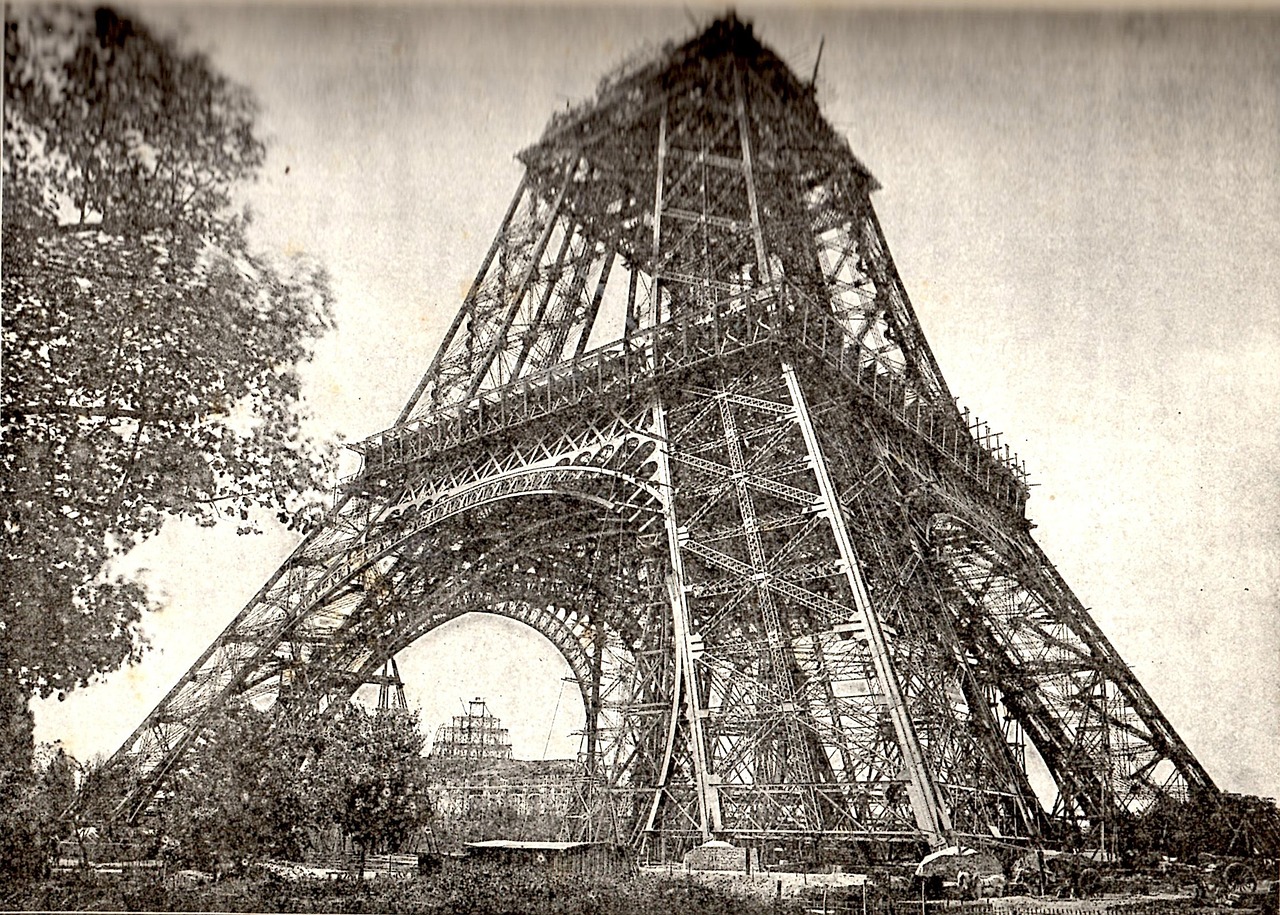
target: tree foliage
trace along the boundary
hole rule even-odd
[[[278,705],[266,712],[235,702],[220,714],[167,791],[165,830],[179,860],[199,867],[225,869],[239,862],[266,858],[301,859],[308,850],[309,838],[336,827],[362,856],[370,850],[400,848],[430,817],[422,752],[425,740],[415,716],[406,713],[370,714],[352,703],[326,715],[296,704]]]
[[[1280,856],[1280,809],[1271,799],[1214,791],[1200,791],[1186,798],[1162,796],[1145,811],[1122,818],[1115,825],[1118,846],[1132,856],[1154,853],[1165,854],[1180,860],[1194,862],[1202,855],[1273,858]]]
[[[4,508],[0,631],[5,675],[24,695],[61,693],[140,655],[138,624],[149,598],[143,585],[113,573],[112,562],[176,516],[208,525],[228,516],[247,527],[254,507],[271,509],[283,521],[303,525],[314,511],[329,452],[302,433],[299,368],[330,323],[328,283],[322,269],[302,260],[272,259],[250,249],[247,214],[235,206],[242,188],[255,177],[264,159],[253,98],[195,54],[108,9],[7,6],[5,23],[3,276],[4,322],[3,444],[0,453]]]
[[[317,819],[334,823],[354,844],[362,860],[370,850],[400,848],[431,817],[422,752],[426,742],[415,713],[397,712],[371,714],[352,702],[332,716],[326,725],[314,775],[309,787],[319,803]]]
[[[229,862],[270,857],[296,860],[304,847],[310,799],[304,794],[304,783],[300,774],[312,751],[305,729],[287,717],[259,711],[247,703],[233,703],[215,720],[208,738],[194,751],[170,789],[165,833],[174,845],[179,861],[211,870],[228,867]]]
[[[75,769],[79,766],[61,747],[45,744],[33,755],[33,762],[25,771],[9,773],[0,783],[4,787],[0,799],[0,839],[3,849],[0,859],[0,896],[47,874],[60,839],[69,836],[69,826],[60,818],[73,799],[75,788]]]

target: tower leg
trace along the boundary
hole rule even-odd
[[[812,421],[803,391],[793,367],[784,362],[782,369],[818,487],[822,504],[821,511],[827,519],[836,542],[844,572],[853,595],[856,608],[868,639],[872,661],[902,755],[908,780],[907,788],[918,828],[924,833],[932,848],[946,846],[951,829],[950,816],[941,800],[940,792],[929,770],[894,667],[880,619],[873,606]]]
[[[722,828],[718,790],[709,767],[698,686],[694,666],[694,652],[688,601],[688,589],[681,552],[681,535],[676,514],[670,462],[670,449],[664,404],[657,398],[653,408],[653,428],[659,442],[655,456],[657,467],[657,481],[664,494],[664,520],[667,536],[670,567],[667,580],[673,623],[675,662],[674,692],[670,725],[656,792],[647,827],[652,830],[671,772],[677,740],[680,734],[679,717],[681,699],[685,718],[685,734],[691,750],[702,837],[705,843]]]

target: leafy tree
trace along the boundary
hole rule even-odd
[[[58,840],[69,835],[69,828],[61,820],[61,814],[71,802],[75,789],[75,768],[79,765],[60,747],[46,744],[41,747],[27,771],[10,773],[3,783],[4,795],[0,802],[0,841],[4,850],[0,855],[0,896],[32,880],[46,875],[58,847]]]
[[[64,835],[70,827],[59,823],[60,816],[70,805],[74,797],[76,786],[76,771],[80,764],[60,746],[45,744],[37,763],[35,786],[38,802],[37,813],[50,829]]]
[[[397,712],[371,714],[352,702],[337,712],[326,723],[316,767],[310,783],[319,822],[333,822],[356,847],[361,871],[368,852],[381,848],[392,851],[402,846],[430,817],[424,762],[421,755],[426,741],[415,713]]]
[[[425,742],[415,715],[404,713],[372,714],[351,703],[326,716],[304,703],[292,702],[262,712],[245,703],[233,703],[213,722],[169,785],[164,799],[166,836],[174,843],[176,860],[207,869],[227,869],[243,861],[267,858],[302,859],[309,833],[337,827],[359,852],[361,866],[368,851],[401,847],[426,820],[430,813],[421,751]]]
[[[305,723],[292,716],[260,711],[247,703],[234,703],[223,710],[168,789],[165,832],[175,847],[175,857],[184,863],[211,870],[228,868],[230,864],[264,858],[299,859],[303,850],[309,807],[302,771],[314,749]]]
[[[1186,861],[1196,861],[1201,854],[1240,857],[1275,857],[1280,854],[1280,808],[1271,800],[1254,796],[1212,791],[1198,791],[1185,798],[1163,795],[1144,811],[1120,816],[1114,824],[1117,845],[1124,854],[1136,859],[1153,854],[1163,854]]]
[[[237,208],[238,195],[263,164],[264,146],[254,133],[255,105],[249,93],[213,70],[208,60],[109,10],[7,5],[5,16],[3,219],[4,374],[0,404],[0,504],[4,505],[0,565],[0,722],[6,733],[0,772],[22,770],[29,755],[27,699],[68,691],[141,656],[139,621],[150,600],[144,585],[112,573],[112,562],[175,517],[209,525],[229,516],[249,530],[252,509],[267,508],[288,524],[305,525],[316,510],[329,452],[303,433],[298,365],[311,358],[314,342],[330,325],[329,290],[323,270],[303,260],[274,260],[250,250],[247,212]]]

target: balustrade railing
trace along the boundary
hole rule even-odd
[[[920,387],[910,384],[900,369],[885,362],[876,352],[852,338],[834,314],[820,309],[793,287],[784,286],[777,292],[751,291],[723,300],[718,307],[691,317],[676,317],[590,351],[551,368],[484,391],[469,400],[443,405],[428,415],[385,430],[351,447],[364,456],[363,468],[348,483],[364,487],[375,486],[382,475],[451,448],[557,413],[587,399],[636,396],[705,362],[725,358],[764,344],[799,346],[839,373],[852,387],[949,460],[968,477],[1003,502],[1020,508],[1027,496],[1025,472],[1008,448],[990,447],[991,434],[981,435],[982,425],[952,405],[937,405],[923,398]]]
[[[992,448],[986,443],[995,436],[976,434],[985,425],[953,404],[942,407],[921,398],[921,388],[908,383],[901,370],[884,362],[876,352],[852,339],[835,316],[812,307],[795,309],[797,322],[793,329],[793,338],[825,363],[841,374],[885,411],[934,447],[973,480],[1002,501],[1021,507],[1027,499],[1026,474],[1016,455],[1007,448]]]

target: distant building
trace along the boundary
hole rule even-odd
[[[440,759],[457,759],[483,761],[496,760],[508,760],[512,758],[512,748],[508,729],[501,727],[501,721],[495,716],[491,715],[484,700],[478,697],[469,703],[465,714],[453,716],[451,724],[441,725],[436,732],[430,755]]]
[[[513,840],[548,840],[578,837],[590,787],[580,762],[573,760],[514,760],[508,733],[481,697],[467,704],[466,714],[454,716],[451,723],[440,726],[426,761],[429,785],[428,794],[436,819],[433,827],[443,847],[457,849],[467,842],[503,836]]]
[[[563,820],[588,789],[581,767],[574,760],[496,760],[476,762],[432,757],[427,762],[429,777],[428,794],[437,816],[453,820],[472,819],[499,811],[525,819],[547,817]],[[514,836],[533,839],[535,835]]]

